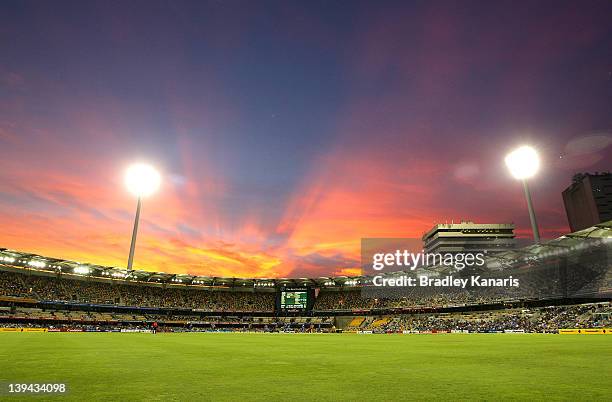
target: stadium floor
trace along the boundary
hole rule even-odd
[[[136,399],[195,400],[285,399],[302,400],[367,400],[432,399],[525,400],[560,399],[565,400],[608,399],[612,393],[612,337],[603,335],[479,334],[411,335],[188,333],[178,334],[63,333],[0,333],[0,382],[53,382],[66,383],[69,389],[67,398],[77,400],[132,400]],[[37,396],[35,400],[59,400],[65,398]]]

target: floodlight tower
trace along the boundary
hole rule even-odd
[[[161,180],[160,175],[155,168],[147,164],[137,163],[128,168],[125,175],[125,184],[129,192],[137,196],[138,200],[132,236],[127,268],[128,274],[132,269],[133,260],[141,208],[142,198],[150,196],[159,188]]]
[[[535,175],[539,169],[540,163],[539,157],[536,151],[531,146],[522,146],[508,154],[505,159],[505,163],[513,177],[522,181],[530,218],[533,234],[534,241],[537,245],[540,241],[540,236],[537,222],[528,185],[527,180]]]

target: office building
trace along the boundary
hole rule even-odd
[[[593,174],[585,173],[576,174],[573,178],[572,183],[562,194],[569,225],[572,232],[574,232],[607,221],[612,220],[612,174],[608,172],[606,173],[597,173]]]
[[[489,255],[497,252],[506,251],[515,247],[514,232],[515,226],[511,223],[476,223],[469,221],[462,221],[459,223],[452,223],[438,224],[423,235],[424,253],[485,253]]]

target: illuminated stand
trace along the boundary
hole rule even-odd
[[[530,218],[533,233],[534,241],[537,245],[540,241],[540,236],[537,222],[528,185],[527,180],[535,175],[539,169],[540,163],[539,157],[537,153],[532,147],[527,146],[523,146],[506,155],[505,162],[513,177],[522,181]]]
[[[125,184],[128,190],[138,198],[137,207],[135,218],[127,267],[128,275],[132,271],[132,267],[138,228],[141,205],[141,201],[143,197],[148,197],[158,190],[161,180],[160,174],[150,165],[138,163],[131,166],[127,169],[125,177]]]

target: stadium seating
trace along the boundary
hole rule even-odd
[[[608,302],[577,305],[544,307],[528,309],[513,309],[496,311],[444,313],[404,314],[381,316],[365,316],[353,317],[344,330],[351,332],[364,331],[376,333],[403,332],[502,332],[507,331],[556,333],[561,328],[612,328],[612,304]],[[95,328],[117,329],[136,328],[148,328],[152,322],[158,322],[162,330],[181,331],[201,331],[222,329],[236,331],[267,331],[328,332],[334,328],[335,321],[333,317],[256,317],[235,315],[229,316],[158,314],[108,313],[62,310],[47,310],[23,307],[10,308],[2,307],[0,311],[0,326],[7,326],[90,329]]]
[[[10,272],[0,271],[0,296],[28,297],[47,302],[65,302],[110,305],[167,308],[185,308],[221,312],[273,312],[275,305],[275,294],[270,292],[223,291],[217,290],[213,291],[196,288],[175,288],[152,285],[135,284],[131,285],[57,278],[53,277],[27,275]]]
[[[246,288],[243,280],[235,280],[236,286],[219,285],[194,286],[194,282],[179,285],[170,281],[160,283],[107,277],[67,275],[59,270],[55,271],[0,265],[0,326],[96,329],[119,329],[146,328],[156,321],[162,330],[185,331],[261,331],[324,332],[339,329],[358,332],[489,332],[512,331],[537,332],[555,332],[563,328],[605,328],[611,326],[611,308],[609,303],[612,287],[612,273],[607,259],[610,241],[604,237],[586,252],[584,247],[570,247],[571,256],[559,260],[557,249],[571,240],[560,238],[555,247],[549,246],[544,251],[527,249],[502,257],[512,262],[503,269],[505,273],[521,279],[522,287],[515,289],[502,289],[494,287],[450,288],[441,292],[422,287],[378,288],[367,284],[367,278],[359,285],[356,281],[340,286],[335,281],[319,282],[312,310],[288,313],[276,306],[277,288],[258,288],[254,282]],[[542,255],[544,260],[535,261],[528,255]],[[482,276],[494,275],[494,271],[478,272]]]
[[[513,309],[497,311],[470,312],[435,314],[404,314],[393,317],[379,317],[367,328],[375,332],[427,331],[448,332],[453,331],[476,332],[494,332],[513,331],[536,332],[550,332],[555,333],[562,328],[609,328],[612,324],[612,305],[608,302],[577,305],[547,307],[527,309]]]

